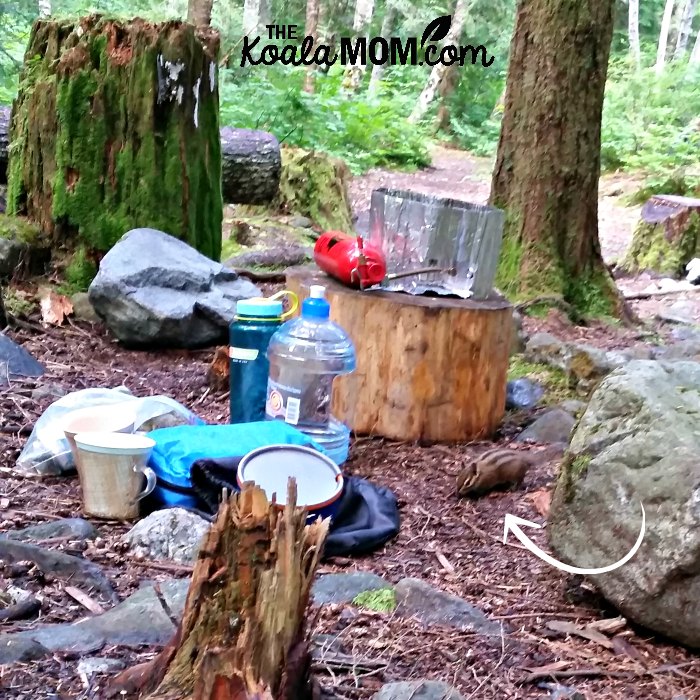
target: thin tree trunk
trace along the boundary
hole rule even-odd
[[[656,74],[659,75],[663,72],[666,58],[666,53],[669,33],[674,10],[675,0],[666,0],[659,37],[656,62],[655,67]]]
[[[51,0],[38,0],[38,4],[39,16],[41,18],[45,18],[49,17],[52,13],[52,4]]]
[[[374,0],[357,0],[353,22],[353,31],[356,38],[366,36],[374,11]],[[343,82],[343,86],[346,92],[352,94],[356,92],[361,84],[366,70],[366,66],[360,63],[348,65],[346,69]]]
[[[245,0],[243,12],[243,20],[242,24],[243,34],[249,36],[256,36],[258,33],[261,5],[261,0]]]
[[[320,9],[320,0],[307,0],[306,9],[305,28],[304,35],[313,37],[314,45],[318,42],[318,32]],[[303,90],[308,93],[313,93],[315,80],[313,64],[306,67],[305,80],[304,81]]]
[[[212,10],[213,4],[213,0],[188,0],[187,22],[196,26],[211,26],[211,21]]]
[[[678,60],[686,53],[690,36],[692,29],[692,24],[697,4],[697,0],[686,0],[681,17],[674,55],[674,60]]]
[[[445,131],[449,130],[451,118],[448,101],[459,83],[460,74],[454,65],[448,67],[446,74],[444,76],[439,88],[439,96],[440,100],[437,114],[436,125],[437,129]]]
[[[629,46],[630,52],[638,68],[641,63],[641,57],[639,33],[639,0],[629,0],[628,25]]]
[[[393,5],[388,4],[381,28],[381,36],[388,42],[395,25],[398,14],[398,10]],[[368,94],[373,95],[377,94],[384,73],[386,68],[386,63],[374,65],[372,71],[368,88]]]
[[[689,64],[694,66],[695,65],[700,65],[700,30],[699,28],[696,38],[693,50],[690,57]]]
[[[614,0],[580,0],[574,4],[557,0],[520,0],[517,9],[515,32],[511,43],[504,114],[491,190],[491,203],[507,211],[496,286],[517,300],[543,296],[560,297],[584,315],[622,314],[622,302],[611,276],[602,259],[598,234],[598,185],[600,170],[601,124],[604,91],[613,29]]]
[[[407,121],[415,123],[422,119],[432,103],[449,66],[439,63],[434,66],[410,116]],[[450,29],[445,40],[445,45],[458,44],[467,15],[470,0],[457,0]]]

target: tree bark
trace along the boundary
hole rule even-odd
[[[353,22],[353,31],[355,38],[366,36],[374,11],[374,0],[356,0],[355,10]],[[343,87],[346,93],[350,95],[356,93],[362,83],[366,68],[366,66],[358,62],[349,64],[345,71],[343,82]]]
[[[381,35],[388,43],[395,25],[398,14],[397,8],[393,4],[388,4],[381,28]],[[386,63],[374,65],[372,71],[368,88],[368,95],[377,95],[381,81],[386,68]]]
[[[675,0],[666,0],[659,36],[655,69],[656,74],[659,75],[663,72],[666,58],[666,53],[673,12],[675,4]]]
[[[686,0],[680,20],[679,27],[674,55],[674,60],[680,59],[686,53],[690,36],[692,29],[692,24],[697,4],[697,0]]]
[[[422,119],[433,101],[448,70],[448,66],[439,63],[433,67],[426,83],[408,119],[409,123],[416,123]],[[458,45],[467,16],[470,0],[456,0],[455,8],[449,33],[445,39],[445,45]]]
[[[311,36],[315,46],[318,40],[318,30],[321,0],[307,0],[306,5],[306,12],[304,36]],[[314,93],[314,66],[310,65],[306,67],[306,71],[303,88],[306,93]]]
[[[228,203],[253,204],[261,204],[272,201],[278,193],[281,169],[281,156],[280,145],[275,136],[267,132],[224,127],[220,130],[222,153],[222,192],[224,201]]]
[[[7,180],[7,171],[9,152],[9,136],[11,109],[9,106],[0,106],[0,184],[6,184]]]
[[[245,0],[243,12],[243,34],[249,36],[257,36],[260,22],[261,0]]]
[[[262,490],[250,484],[245,484],[241,493],[224,501],[203,545],[193,573],[182,620],[173,639],[152,662],[135,667],[114,678],[107,689],[110,698],[122,692],[148,694],[149,700],[177,700],[191,697],[201,700],[304,700],[311,697],[310,657],[304,619],[312,582],[328,532],[328,520],[306,525],[306,511],[295,507],[296,489],[292,479],[283,513],[269,503]]]
[[[449,98],[453,94],[459,83],[459,79],[460,75],[455,66],[449,66],[442,80],[438,91],[439,95],[439,104],[437,113],[436,124],[437,129],[445,131],[449,130],[451,117],[448,105]]]
[[[496,286],[508,295],[523,299],[544,296],[559,296],[583,314],[619,314],[622,310],[621,299],[602,259],[598,235],[598,183],[600,171],[601,120],[605,83],[612,35],[614,0],[519,0],[515,31],[511,44],[504,115],[492,183],[491,203],[506,210],[506,221]]]
[[[689,60],[689,64],[693,66],[700,64],[700,30],[699,28],[696,38],[695,42],[694,47]]]
[[[187,22],[197,27],[209,27],[211,24],[211,19],[213,4],[213,0],[188,0],[187,18]]]
[[[641,57],[639,31],[639,0],[629,0],[628,25],[629,49],[637,67],[641,65]]]
[[[70,241],[90,251],[107,251],[128,229],[145,226],[159,229],[188,242],[213,260],[220,256],[222,215],[221,158],[218,118],[217,34],[177,22],[155,25],[139,18],[125,23],[91,15],[75,24],[72,20],[36,21],[30,36],[27,61],[20,77],[20,91],[13,107],[7,205],[8,213],[25,215],[61,245]]]

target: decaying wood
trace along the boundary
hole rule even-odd
[[[379,435],[392,439],[411,441],[457,441],[486,438],[496,430],[503,417],[512,324],[512,305],[497,294],[485,302],[442,297],[426,297],[386,291],[359,291],[350,289],[311,269],[289,269],[287,273],[287,287],[301,298],[308,296],[310,284],[326,285],[332,319],[341,325],[353,340],[357,355],[357,371],[339,378],[334,385],[333,414],[348,424],[355,433],[362,435]]]
[[[207,371],[207,383],[216,391],[222,391],[229,387],[230,369],[228,347],[224,346],[218,346],[215,351],[214,357]]]
[[[182,620],[174,637],[153,662],[130,669],[115,678],[108,690],[113,697],[123,691],[140,692],[151,700],[176,700],[187,698],[195,700],[301,700],[312,697],[309,674],[311,659],[304,621],[311,585],[328,530],[328,520],[306,525],[306,510],[295,507],[297,486],[291,481],[284,511],[269,503],[263,491],[252,484],[246,484],[241,492],[225,500],[200,552],[193,574]]]

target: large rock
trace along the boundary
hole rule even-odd
[[[463,696],[452,687],[446,683],[437,681],[424,680],[422,681],[406,681],[387,683],[372,697],[372,700],[463,700]]]
[[[7,380],[12,380],[24,377],[40,377],[44,372],[44,368],[38,361],[33,358],[31,354],[4,334],[0,332],[0,387],[10,382]]]
[[[260,290],[255,285],[206,257],[184,242],[157,230],[142,228],[127,232],[101,261],[99,270],[89,289],[89,299],[95,310],[119,340],[131,346],[165,346],[189,348],[225,342],[229,325],[235,314],[236,301],[261,295]]]
[[[196,558],[204,536],[212,524],[200,516],[181,508],[171,508],[154,512],[136,524],[123,538],[133,552],[149,559],[160,560],[169,560],[180,564],[192,563]]]
[[[646,510],[646,534],[640,549],[629,562],[609,573],[592,577],[602,594],[628,618],[690,646],[700,647],[700,475],[700,364],[691,362],[634,361],[608,375],[597,388],[576,429],[553,498],[549,527],[551,543],[560,558],[578,567],[595,568],[609,565],[621,559],[634,545],[642,523],[641,502]]]
[[[333,573],[322,575],[316,578],[312,587],[312,594],[313,602],[317,605],[348,603],[355,599],[360,593],[391,588],[391,584],[380,576],[369,572],[356,571],[348,573]]]

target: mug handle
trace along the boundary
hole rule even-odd
[[[143,473],[146,478],[146,485],[143,491],[136,496],[134,500],[134,503],[141,500],[153,492],[157,482],[157,478],[154,470],[147,466],[142,466],[134,465],[134,471]]]

